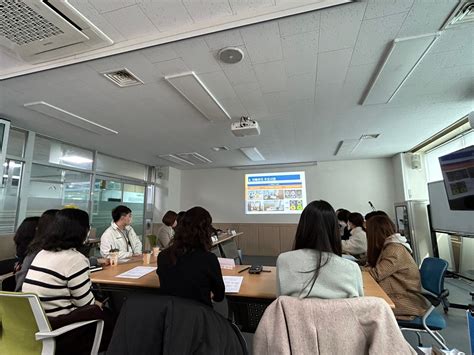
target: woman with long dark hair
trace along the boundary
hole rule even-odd
[[[281,295],[288,295],[302,298],[311,297],[328,299],[337,298],[346,298],[363,296],[362,277],[361,272],[357,264],[341,257],[341,239],[339,235],[339,228],[337,218],[334,210],[328,202],[320,200],[311,202],[302,212],[295,236],[294,250],[280,254],[277,260],[277,292]]]
[[[207,305],[212,306],[211,300],[218,302],[223,300],[225,293],[225,288],[219,263],[215,254],[210,251],[212,245],[211,236],[211,229],[212,219],[208,211],[201,207],[194,207],[187,211],[176,228],[176,232],[168,248],[161,252],[158,257],[158,266],[157,271],[160,281],[160,293],[197,300]]]
[[[416,316],[421,316],[425,313],[428,306],[425,299],[421,294],[421,283],[419,269],[411,254],[412,250],[405,237],[396,232],[396,226],[387,216],[379,215],[370,218],[367,222],[368,251],[367,254],[368,264],[365,268],[379,284],[393,301],[396,306],[394,310],[395,316],[399,319],[412,319]]]
[[[21,292],[23,282],[29,269],[32,262],[37,254],[41,249],[41,243],[44,237],[46,230],[50,225],[54,219],[56,214],[60,210],[56,209],[51,209],[44,212],[39,219],[37,225],[34,237],[30,242],[26,250],[26,254],[22,263],[21,267],[15,274],[15,281],[16,283],[15,292]]]
[[[15,269],[20,269],[24,259],[26,257],[27,253],[28,246],[34,238],[40,217],[26,217],[23,221],[18,228],[15,234],[14,239],[15,244],[16,248],[16,256],[18,260]]]
[[[104,330],[101,345],[101,351],[105,351],[111,336],[113,325],[113,317],[108,311],[102,308],[102,304],[96,301],[91,289],[92,285],[89,275],[89,260],[77,250],[84,244],[90,229],[88,212],[78,209],[64,209],[57,212],[53,220],[47,227],[38,245],[40,249],[30,266],[22,285],[22,292],[34,293],[39,296],[40,301],[53,329],[75,322],[96,319],[104,319]],[[72,332],[58,338],[56,345],[56,353],[81,354],[90,352],[94,335],[95,325],[77,329]]]

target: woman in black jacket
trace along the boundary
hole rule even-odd
[[[225,293],[225,288],[219,263],[215,254],[209,252],[212,246],[211,235],[211,227],[212,219],[208,211],[201,207],[194,207],[187,211],[176,228],[175,235],[169,247],[160,253],[158,257],[158,267],[157,271],[160,281],[160,293],[196,300],[212,307],[211,300],[218,302],[223,300]]]

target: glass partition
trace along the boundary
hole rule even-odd
[[[101,236],[105,229],[109,227],[112,220],[111,212],[113,208],[122,204],[127,206],[132,210],[133,220],[132,225],[138,236],[143,235],[143,230],[145,195],[145,186],[126,183],[116,179],[105,177],[97,177],[94,186],[94,191],[92,219],[92,227],[97,229],[97,237]]]
[[[49,163],[88,170],[92,170],[93,158],[93,152],[57,141],[46,138],[45,137],[37,136],[35,140],[33,158],[34,162]]]
[[[96,168],[97,172],[106,173],[110,174],[123,176],[140,180],[145,181],[147,177],[147,166],[139,163],[129,161],[116,158],[102,154],[98,153],[97,156],[97,163]]]
[[[2,177],[0,187],[0,234],[6,234],[13,233],[15,229],[15,225],[18,201],[18,197],[22,172],[23,167],[23,163],[18,161],[6,159],[2,167]]]
[[[27,216],[38,216],[48,209],[60,209],[70,205],[88,211],[89,207],[91,174],[35,164],[32,164],[30,183],[28,187],[27,202]]]
[[[10,155],[18,157],[23,157],[24,155],[24,150],[26,139],[26,132],[12,128],[9,133],[8,143],[7,150],[7,154]]]

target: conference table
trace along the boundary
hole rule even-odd
[[[276,267],[264,266],[265,271],[259,274],[249,274],[247,270],[238,272],[250,266],[246,265],[237,265],[232,269],[221,269],[223,276],[242,276],[243,280],[238,293],[226,293],[228,305],[228,316],[236,321],[245,332],[254,332],[263,313],[268,305],[277,298],[276,281]],[[115,266],[106,266],[102,270],[91,273],[91,281],[102,291],[133,293],[137,292],[148,293],[158,293],[160,285],[155,269],[140,278],[135,279],[118,277],[119,275],[139,266],[156,267],[156,258],[152,257],[151,264],[144,264],[142,257],[134,257]],[[391,308],[395,308],[394,303],[368,272],[362,272],[364,295],[383,298]]]

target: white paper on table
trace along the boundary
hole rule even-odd
[[[241,285],[243,280],[243,276],[223,276],[223,280],[225,285],[225,292],[228,293],[238,293],[240,290]]]
[[[137,279],[157,269],[156,267],[138,266],[128,271],[118,275],[115,277],[126,278]]]
[[[119,264],[128,262],[130,259],[119,259],[118,262]]]
[[[221,268],[224,269],[234,269],[235,267],[235,260],[231,258],[218,258],[219,263]]]

